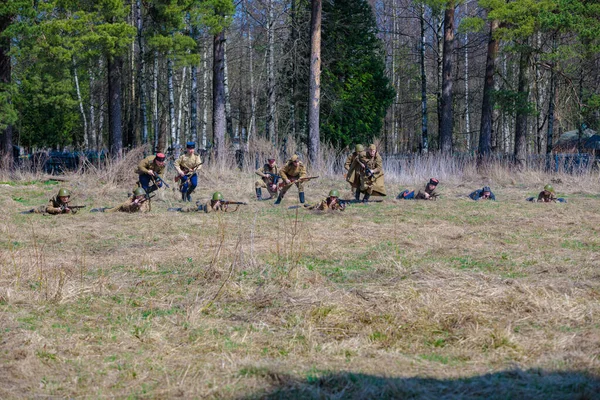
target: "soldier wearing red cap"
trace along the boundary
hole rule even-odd
[[[278,181],[280,177],[278,172],[278,168],[275,162],[275,158],[269,158],[264,166],[260,168],[254,173],[262,178],[258,179],[255,183],[255,188],[257,200],[262,200],[262,189],[266,188],[270,194],[271,198],[276,197],[278,191],[277,186]]]
[[[139,163],[135,171],[139,176],[139,181],[138,183],[148,194],[156,190],[162,186],[162,182],[156,180],[156,176],[162,174],[165,168],[165,162],[166,158],[163,153],[157,153],[156,155],[152,155],[145,158]]]
[[[439,183],[438,179],[432,177],[425,187],[424,191],[419,191],[417,195],[416,194],[415,199],[430,200],[435,200],[439,196],[438,195],[435,191],[436,188]]]

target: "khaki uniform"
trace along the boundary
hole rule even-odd
[[[418,193],[415,197],[415,199],[428,200],[436,200],[438,193],[435,192],[435,186],[434,189],[430,190],[428,188],[429,185],[427,183],[424,190],[418,192]],[[425,195],[425,193],[429,194],[429,195],[428,199]]]
[[[325,211],[329,210],[334,211],[344,211],[345,209],[345,203],[340,203],[338,198],[338,201],[332,204],[331,205],[330,197],[329,197],[325,199],[324,199],[319,203],[313,206],[308,207],[309,210],[316,210]]]
[[[272,190],[272,187],[274,180],[273,176],[268,175],[265,178],[263,175],[268,173],[276,175],[279,175],[279,171],[277,166],[275,165],[271,168],[268,163],[262,167],[258,169],[255,173],[262,178],[255,182],[255,188],[266,188],[272,197],[273,196],[277,195],[277,189],[275,186],[275,191]]]
[[[284,182],[287,179],[293,180],[307,177],[307,173],[306,168],[302,162],[299,162],[296,167],[290,159],[285,165],[285,166],[280,169],[279,174]],[[304,187],[302,182],[297,182],[282,187],[279,196],[283,197],[290,187],[294,184],[297,186],[299,192],[304,192]]]
[[[382,158],[377,152],[374,157],[371,156],[367,153],[366,155],[357,157],[353,163],[354,167],[359,174],[359,180],[360,184],[359,188],[360,192],[377,196],[386,196],[386,192],[384,184],[384,174],[382,164]],[[360,165],[359,161],[367,168],[375,172],[372,177],[367,177],[365,168]]]
[[[540,192],[537,199],[537,202],[555,202],[557,199],[552,192],[544,190],[545,191]]]
[[[179,174],[192,174],[192,172],[201,169],[202,161],[199,155],[195,154],[191,155],[186,152],[179,157],[175,162],[175,168]]]
[[[68,204],[61,202],[58,196],[54,196],[48,201],[47,205],[41,206],[33,210],[34,213],[45,213],[54,215],[58,214],[67,213],[61,208]]]
[[[155,155],[151,155],[141,160],[136,169],[134,173],[141,174],[148,174],[149,171],[153,171],[160,176],[165,170],[165,166],[159,166],[153,161],[156,157]]]
[[[143,213],[151,211],[150,200],[146,200],[141,203],[135,202],[135,197],[130,197],[127,201],[120,205],[120,206],[108,209],[104,212],[119,212],[134,213],[139,212]]]
[[[351,184],[352,189],[356,189],[360,187],[360,180],[358,170],[359,172],[360,168],[357,169],[358,164],[354,163],[355,159],[360,156],[364,156],[364,152],[356,153],[358,152],[352,152],[347,158],[344,167],[347,172],[346,177],[346,181]]]

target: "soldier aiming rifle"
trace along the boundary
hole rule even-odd
[[[177,212],[202,212],[206,213],[215,212],[236,212],[239,208],[240,205],[247,205],[247,202],[229,201],[225,200],[221,192],[215,192],[210,200],[204,204],[197,202],[195,207],[168,208],[168,211]],[[236,205],[235,209],[230,209],[229,206],[232,205]]]
[[[21,212],[22,214],[37,213],[54,215],[61,214],[75,214],[78,210],[87,207],[84,205],[70,205],[71,197],[70,191],[64,188],[61,188],[56,195],[51,198],[46,205],[26,211]]]
[[[139,212],[143,213],[151,211],[151,199],[155,196],[147,195],[143,188],[139,187],[134,190],[133,195],[125,202],[119,206],[111,208],[96,208],[89,211],[94,212],[118,212],[135,213]]]

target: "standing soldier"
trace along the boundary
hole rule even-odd
[[[275,158],[269,158],[267,164],[257,170],[256,174],[262,178],[255,182],[255,188],[257,200],[262,200],[262,188],[266,188],[273,199],[277,194],[277,184],[280,177],[278,173],[278,168],[275,163]]]
[[[355,147],[355,151],[348,156],[344,165],[344,167],[347,171],[346,176],[346,181],[351,184],[351,189],[355,191],[355,200],[359,202],[360,196],[360,184],[359,175],[355,167],[355,166],[359,164],[354,164],[354,160],[358,157],[365,156],[364,147],[362,144],[357,144]]]
[[[140,175],[138,185],[140,186],[149,194],[162,186],[162,178],[157,181],[156,177],[163,173],[165,166],[165,162],[166,156],[162,153],[157,153],[155,156],[153,155],[144,158],[138,165],[135,172]],[[153,182],[152,186],[149,185]]]
[[[307,177],[306,169],[303,163],[299,159],[298,155],[294,154],[291,158],[279,172],[282,180],[286,183],[281,190],[274,204],[279,205],[285,194],[294,183],[297,187],[299,192],[299,199],[300,203],[305,203],[305,198],[303,182],[296,182],[299,180]]]
[[[197,172],[201,167],[202,161],[199,155],[195,154],[195,142],[187,142],[186,147],[186,152],[179,157],[175,162],[175,168],[178,174],[175,180],[180,182],[180,190],[182,198],[182,201],[186,201],[191,202],[191,195],[197,187],[198,179]]]
[[[386,193],[384,183],[384,175],[381,156],[378,153],[375,145],[371,143],[365,155],[357,157],[353,163],[359,174],[359,180],[360,184],[359,189],[360,193],[355,197],[359,202],[361,193],[364,193],[363,201],[367,203],[371,195],[380,196],[386,196]]]
[[[41,206],[37,208],[22,212],[23,214],[32,213],[38,213],[55,215],[60,214],[76,213],[78,209],[73,209],[69,207],[70,197],[71,195],[68,189],[61,188],[56,195],[49,199],[47,205]]]
[[[344,211],[346,206],[346,202],[339,202],[339,194],[338,190],[330,190],[328,197],[317,204],[307,208],[313,210],[319,210],[324,211],[328,210],[337,211]]]

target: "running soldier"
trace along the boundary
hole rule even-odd
[[[178,176],[174,179],[180,183],[179,189],[182,197],[182,201],[187,201],[191,203],[192,199],[191,195],[197,187],[198,181],[197,171],[200,169],[203,163],[199,155],[195,154],[195,142],[187,142],[186,147],[186,152],[179,157],[175,162],[175,168],[178,174]]]
[[[149,194],[163,185],[162,180],[159,175],[163,173],[165,169],[165,162],[166,156],[162,153],[157,153],[156,155],[152,155],[145,158],[139,163],[135,171],[139,176],[139,180],[138,185],[144,189],[147,194]]]
[[[307,172],[305,166],[299,159],[298,155],[293,155],[291,158],[279,172],[282,180],[285,182],[285,186],[282,187],[274,204],[279,205],[281,201],[291,186],[295,184],[297,186],[299,194],[299,202],[304,204],[305,200],[304,188],[302,179],[307,177]]]

